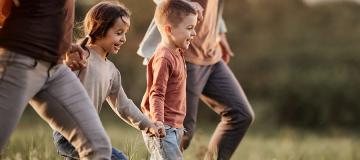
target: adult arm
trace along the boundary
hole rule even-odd
[[[87,66],[87,62],[86,58],[89,54],[78,44],[72,43],[70,49],[65,55],[64,59],[64,63],[72,70],[74,71],[83,69]]]
[[[86,53],[84,49],[79,45],[74,43],[72,43],[73,30],[75,13],[75,1],[73,0],[66,0],[64,8],[65,14],[64,28],[63,39],[60,45],[59,52],[61,55],[60,61],[61,61],[65,60],[66,64],[73,70],[78,70],[82,69],[86,67],[86,62],[84,56]]]
[[[226,36],[227,30],[227,28],[224,21],[222,17],[221,18],[219,24],[219,35],[220,39],[219,43],[221,48],[222,53],[222,57],[225,63],[227,63],[229,62],[231,57],[234,56],[233,51],[231,49]]]

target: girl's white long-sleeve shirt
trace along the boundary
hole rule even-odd
[[[75,71],[86,90],[95,107],[99,113],[104,102],[107,101],[110,106],[115,113],[121,118],[129,124],[138,129],[143,130],[149,127],[151,124],[150,120],[143,114],[133,102],[132,100],[128,98],[122,86],[121,81],[121,75],[119,71],[113,63],[109,59],[104,59],[92,49],[89,49],[90,53],[87,59],[88,62],[87,67],[79,71]]]

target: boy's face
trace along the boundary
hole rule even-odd
[[[189,15],[184,17],[182,21],[176,27],[175,25],[171,26],[171,30],[168,32],[171,40],[177,48],[186,49],[188,49],[190,44],[190,43],[196,35],[195,26],[196,28],[197,20],[197,15],[193,14],[191,14]]]
[[[108,53],[116,54],[119,50],[122,45],[126,42],[126,34],[128,31],[130,24],[130,19],[127,17],[120,17],[116,19],[113,26],[108,30],[105,36],[105,37],[98,39],[95,43],[100,46]]]

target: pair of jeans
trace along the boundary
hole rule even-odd
[[[57,149],[58,154],[64,157],[66,157],[70,160],[80,159],[79,158],[78,152],[75,149],[64,136],[60,133],[56,131],[53,132],[53,137],[54,143]],[[113,147],[112,149],[111,160],[128,160],[128,158],[120,151]]]
[[[200,99],[222,118],[216,129],[212,137],[208,146],[208,151],[205,158],[208,159],[214,159],[225,160],[230,159],[246,132],[248,128],[254,119],[254,113],[242,88],[229,67],[222,61],[215,64],[203,66],[190,63],[187,62],[187,85],[186,89],[187,99],[187,110],[184,122],[184,126],[187,131],[184,135],[182,142],[185,149],[189,146],[191,140],[195,132],[199,100]]]
[[[147,134],[143,132],[143,137],[147,148],[150,153],[150,160],[183,160],[183,157],[182,152],[180,148],[180,144],[182,136],[183,136],[184,130],[183,128],[172,128],[171,126],[165,125],[166,136],[163,138],[151,137],[147,135]]]
[[[73,144],[78,152],[81,159],[110,159],[111,151],[111,146],[110,141],[102,125],[98,115],[83,86],[73,72],[65,64],[52,64],[48,62],[34,59],[34,58],[10,51],[0,47],[0,141],[0,150],[2,149],[14,129],[22,114],[29,100],[32,107],[53,129],[58,131]]]

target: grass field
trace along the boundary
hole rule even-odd
[[[250,130],[233,157],[232,160],[360,160],[360,152],[359,154],[360,142],[359,137],[352,133],[335,132],[330,134],[323,133],[319,134],[286,128],[274,131]],[[44,159],[58,160],[63,159],[57,155],[52,142],[51,133],[51,129],[43,122],[32,113],[23,117],[12,136],[8,144],[2,153],[1,160],[46,160]],[[112,118],[108,118],[106,113],[106,116],[102,116],[105,121],[105,127],[112,140],[112,144],[117,148],[123,151],[133,160],[145,160],[148,155],[143,143],[142,137],[138,131],[129,127],[123,122]],[[191,147],[184,152],[185,159],[190,160],[202,159],[207,144],[209,140],[211,131],[214,129],[214,125],[200,125]],[[113,115],[108,116],[113,117]]]

